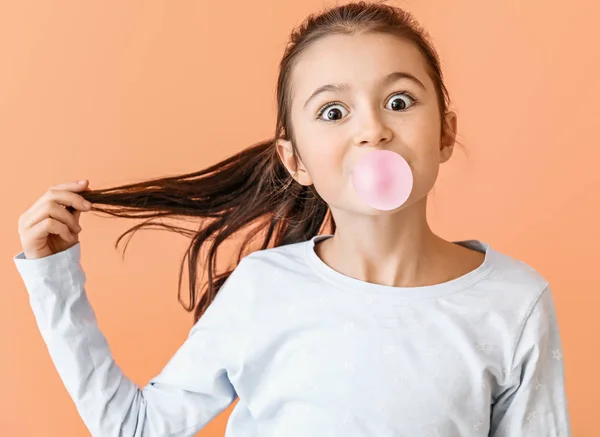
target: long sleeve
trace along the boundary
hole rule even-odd
[[[554,304],[550,287],[546,286],[539,296],[525,322],[516,346],[512,365],[507,374],[507,384],[497,398],[492,408],[490,432],[489,437],[528,437],[532,436],[549,437],[571,437],[571,429],[566,392],[562,348]]]
[[[241,327],[243,300],[246,295],[236,280],[237,268],[230,276],[202,317],[192,328],[188,337],[160,373],[141,389],[125,376],[113,359],[109,346],[98,325],[84,288],[86,276],[80,264],[80,243],[67,250],[44,258],[27,260],[22,252],[15,256],[14,260],[29,293],[30,303],[41,334],[54,364],[82,419],[94,437],[185,437],[194,435],[237,398],[237,394],[228,377],[228,372],[234,371],[243,345],[243,331]]]

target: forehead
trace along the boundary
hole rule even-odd
[[[368,34],[344,35],[336,34],[325,37],[315,42],[301,54],[291,76],[293,95],[297,98],[307,97],[316,88],[324,84],[337,83],[347,83],[354,88],[369,88],[373,86],[385,75],[393,71],[401,71],[411,73],[421,80],[427,88],[431,90],[431,82],[428,76],[426,62],[419,50],[412,43],[391,34]]]

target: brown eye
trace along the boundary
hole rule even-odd
[[[334,123],[343,117],[342,110],[336,108],[341,108],[345,110],[341,102],[336,101],[325,105],[318,111],[317,118],[326,122]],[[406,92],[392,94],[392,99],[388,100],[392,102],[392,111],[399,112],[408,109],[411,105],[406,101],[412,101],[413,106],[418,101]],[[322,118],[323,113],[327,118]]]
[[[329,118],[323,119],[324,121],[333,122],[338,120],[342,117],[341,110],[336,107],[342,107],[340,102],[335,102],[324,106],[318,113],[318,118],[322,120],[321,115],[325,114],[325,116]]]
[[[405,110],[410,105],[405,101],[409,100],[413,100],[414,102],[414,99],[407,94],[405,93],[401,93],[399,94],[395,94],[393,99],[389,100],[392,102],[392,110],[397,111]]]

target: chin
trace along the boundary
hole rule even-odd
[[[390,215],[394,214],[408,206],[408,201],[396,208],[389,210],[381,210],[373,207],[363,202],[362,200],[357,199],[353,201],[351,206],[347,206],[343,208],[337,208],[345,211],[345,212],[357,215],[370,216],[381,216]]]

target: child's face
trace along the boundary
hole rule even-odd
[[[453,139],[444,141],[449,147],[441,148],[441,123],[437,98],[433,83],[427,74],[425,61],[419,51],[409,43],[389,35],[368,34],[364,35],[332,35],[317,42],[304,53],[292,72],[292,103],[291,116],[298,148],[300,164],[295,180],[304,185],[314,184],[316,190],[331,208],[365,214],[386,214],[394,211],[378,211],[362,203],[354,192],[350,176],[353,165],[370,149],[385,149],[397,152],[410,164],[414,178],[412,195],[399,209],[415,203],[427,195],[433,186],[438,174],[439,164],[451,158]],[[289,172],[294,174],[290,143],[279,139],[278,151]],[[326,91],[306,101],[316,89],[326,84],[337,84],[348,83],[349,88],[342,91]],[[414,76],[422,85],[408,78],[401,78],[383,85],[379,83],[391,72],[403,72]],[[455,133],[455,113],[449,113],[449,122]],[[319,116],[319,111],[324,105],[336,101],[340,102],[330,106]]]

